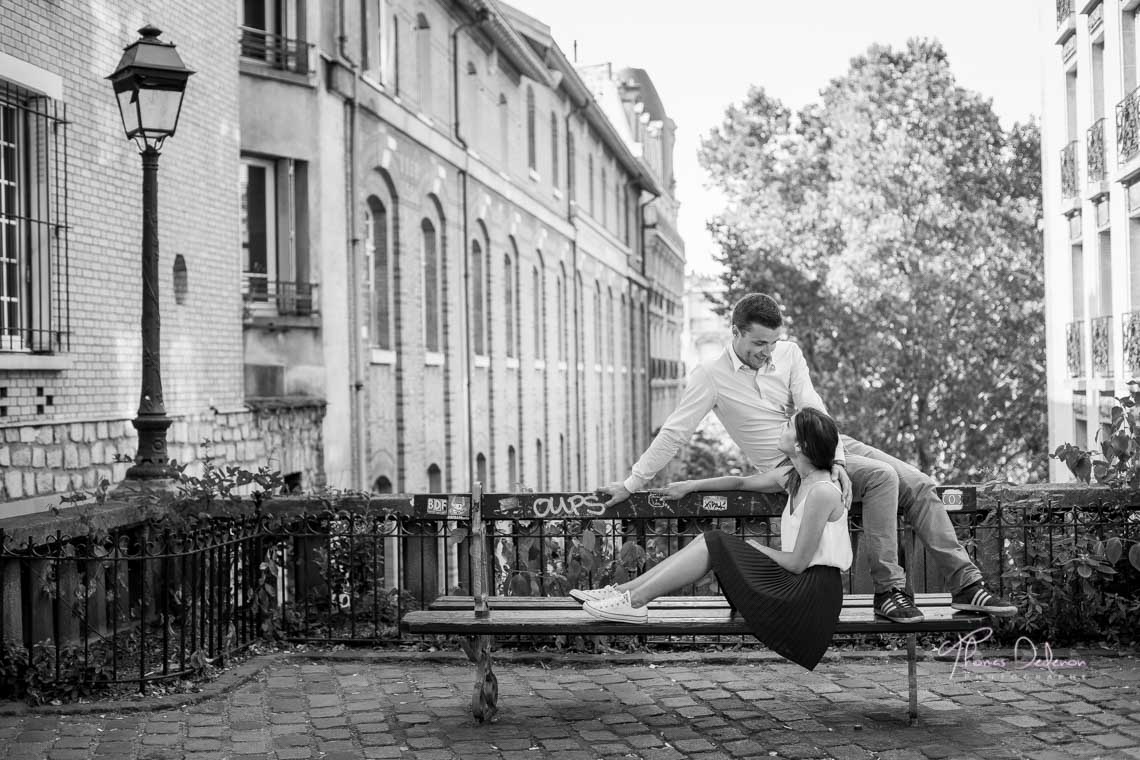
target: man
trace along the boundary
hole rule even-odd
[[[715,413],[752,465],[765,472],[780,464],[784,456],[776,449],[780,434],[797,409],[810,406],[826,412],[826,408],[812,384],[806,362],[798,345],[779,339],[783,320],[779,306],[770,296],[753,292],[735,304],[732,315],[732,342],[718,358],[691,371],[681,400],[625,481],[598,489],[611,497],[606,506],[625,500],[631,492],[642,489],[674,456],[710,410]],[[900,506],[953,594],[952,608],[1006,616],[1016,614],[1017,608],[984,588],[981,574],[960,544],[932,480],[912,466],[848,436],[842,436],[835,460],[844,463],[847,475],[836,473],[847,494],[848,489],[863,506],[863,541],[870,553],[875,615],[899,622],[918,622],[924,618],[905,589],[905,572],[898,562],[897,515]]]

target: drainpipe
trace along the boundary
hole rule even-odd
[[[641,358],[646,371],[645,379],[642,385],[645,401],[646,429],[651,431],[652,407],[652,375],[650,358],[651,354],[651,342],[650,338],[652,331],[650,326],[651,318],[649,299],[646,299],[646,320],[644,340],[644,348]],[[656,227],[656,222],[652,225],[646,225],[645,220],[645,211],[649,204],[658,199],[661,195],[640,187],[641,192],[647,192],[652,196],[645,201],[638,203],[638,238],[637,243],[640,248],[640,273],[644,282],[646,277],[648,252],[646,245],[646,230]],[[646,282],[642,288],[648,293],[651,289]],[[635,449],[644,449],[644,446],[635,445]]]
[[[579,369],[581,358],[578,349],[581,332],[580,315],[578,307],[580,295],[577,291],[578,275],[578,228],[573,211],[574,198],[577,188],[577,175],[572,162],[576,157],[571,155],[571,141],[570,122],[575,115],[586,109],[590,101],[588,97],[581,105],[575,104],[565,118],[564,131],[567,147],[568,176],[573,175],[575,180],[567,193],[567,219],[572,225],[575,234],[571,241],[572,264],[570,274],[572,279],[567,290],[571,293],[573,309],[574,360],[571,368],[574,381],[574,417],[577,458],[576,477],[578,481],[578,490],[582,490],[581,453],[584,443],[584,439],[581,390],[582,375]]]
[[[357,233],[357,205],[358,197],[356,163],[358,151],[358,65],[347,52],[346,0],[340,0],[338,45],[341,62],[352,70],[352,98],[345,104],[346,117],[345,122],[346,221],[348,242],[346,280],[348,284],[349,336],[349,367],[352,384],[350,391],[350,414],[352,422],[352,445],[353,449],[351,479],[356,489],[369,490],[370,484],[364,481],[367,465],[363,391],[365,387],[360,330],[360,302],[356,277],[359,272],[359,251],[360,239]]]
[[[464,388],[464,403],[466,419],[467,448],[466,455],[469,488],[474,488],[475,476],[473,454],[472,373],[470,322],[470,269],[467,248],[469,240],[468,191],[468,145],[462,134],[461,128],[458,36],[461,31],[483,23],[489,19],[489,10],[481,8],[473,19],[457,25],[451,33],[451,42],[453,85],[453,109],[454,113],[453,132],[454,138],[463,150],[463,167],[456,167],[460,186],[462,231],[463,289],[463,319],[464,349],[462,353],[465,379]]]

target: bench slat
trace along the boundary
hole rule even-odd
[[[581,607],[581,603],[568,596],[537,597],[533,596],[491,596],[488,604],[494,610],[542,609],[546,610],[577,609]],[[673,596],[661,597],[650,602],[649,610],[672,608],[677,609],[728,609],[728,601],[721,595],[705,596]],[[471,611],[473,607],[473,598],[469,596],[439,596],[428,607],[432,610]],[[915,602],[921,608],[949,607],[951,595],[946,593],[915,594]],[[844,595],[844,609],[870,609],[873,605],[873,594]]]
[[[415,634],[493,635],[498,634],[535,635],[610,635],[725,635],[748,634],[749,630],[742,619],[731,620],[729,608],[650,608],[648,623],[639,625],[597,620],[580,609],[513,609],[493,608],[489,618],[475,618],[473,614],[462,614],[455,610],[425,610],[406,613],[401,624],[404,631]],[[843,608],[836,633],[909,633],[970,631],[986,625],[990,619],[985,615],[957,612],[947,607],[924,608],[925,619],[922,623],[901,624],[877,618],[869,608]]]

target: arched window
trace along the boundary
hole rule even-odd
[[[596,212],[595,203],[594,163],[594,159],[592,153],[588,157],[588,204],[590,215],[594,216]]]
[[[546,489],[546,467],[543,443],[541,439],[536,439],[536,490],[543,493]]]
[[[390,28],[391,32],[391,44],[389,53],[390,57],[390,71],[388,83],[393,87],[393,94],[397,96],[400,94],[400,52],[399,20],[398,15],[393,13]]]
[[[558,187],[559,181],[559,130],[558,117],[557,113],[552,111],[550,115],[551,157],[551,182],[553,187]]]
[[[512,491],[516,490],[519,486],[518,475],[518,465],[515,447],[512,445],[508,447],[507,455],[508,463],[508,488]]]
[[[477,239],[471,241],[471,252],[470,256],[471,270],[471,309],[473,350],[476,355],[486,355],[485,319],[484,268],[483,251],[481,245]]]
[[[504,257],[504,282],[505,329],[506,357],[516,357],[515,320],[515,313],[516,291],[512,259],[509,252]]]
[[[615,365],[615,344],[614,333],[620,328],[615,321],[614,307],[615,301],[612,287],[608,291],[608,297],[606,303],[606,328],[605,332],[608,365]]]
[[[604,346],[602,316],[602,291],[600,282],[595,282],[594,307],[593,311],[594,321],[595,360],[599,365],[603,363],[604,358],[603,351]]]
[[[416,19],[416,73],[418,93],[421,110],[425,113],[430,114],[434,112],[432,100],[432,54],[431,27],[424,13],[418,13]]]
[[[623,240],[626,245],[630,245],[631,241],[630,231],[631,227],[630,221],[630,193],[628,189],[623,194]]]
[[[389,240],[389,223],[387,209],[377,196],[370,196],[367,201],[368,207],[365,218],[365,235],[366,257],[371,263],[369,275],[371,294],[370,302],[371,310],[369,329],[372,344],[382,349],[391,350],[393,346],[392,335],[392,267]]]
[[[428,484],[428,493],[440,493],[443,491],[441,471],[437,464],[432,464],[427,468]]]
[[[568,131],[567,140],[567,191],[571,200],[577,201],[575,181],[576,176],[575,167],[575,144],[574,135]]]
[[[534,297],[533,304],[533,334],[535,359],[546,360],[545,342],[543,333],[546,326],[545,309],[544,267],[541,253],[538,251],[536,264],[532,271],[532,277]]]
[[[626,296],[623,292],[621,296],[620,311],[620,325],[618,328],[620,331],[620,351],[619,364],[623,366],[628,366],[629,362],[629,334],[628,313]]]
[[[566,339],[567,333],[570,328],[567,301],[565,267],[561,262],[557,278],[556,287],[556,306],[558,358],[562,361],[567,361],[567,343]]]
[[[393,493],[393,485],[389,478],[380,475],[374,482],[372,488],[372,493],[383,494],[388,494]]]
[[[600,172],[601,194],[601,219],[603,227],[608,226],[608,197],[607,174],[606,168],[603,166]]]
[[[439,248],[436,229],[431,220],[425,217],[421,223],[424,284],[425,347],[428,352],[438,352],[442,350],[442,306],[440,298],[440,269]]]
[[[536,140],[535,131],[536,127],[535,118],[535,97],[533,87],[528,85],[526,96],[526,120],[528,168],[532,170],[536,170]]]
[[[482,453],[478,453],[476,457],[476,471],[475,473],[476,481],[481,484],[484,490],[487,490],[489,486],[487,479],[487,461],[485,455]]]
[[[570,461],[566,443],[565,434],[559,433],[559,461],[561,469],[561,481],[559,485],[560,489],[564,491],[568,490],[569,486],[570,472]]]

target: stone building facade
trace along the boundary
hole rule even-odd
[[[1038,37],[1043,54],[1042,183],[1045,262],[1047,388],[1050,450],[1066,442],[1097,451],[1111,433],[1111,411],[1117,397],[1128,393],[1131,381],[1140,378],[1140,92],[1138,2],[1102,2],[1098,0],[1057,0],[1042,8]],[[1050,459],[1050,478],[1059,481],[1072,479],[1063,462]]]
[[[654,284],[643,264],[647,244],[642,205],[661,193],[662,176],[647,162],[624,117],[614,121],[540,21],[490,0],[315,3],[295,0],[273,19],[256,13],[245,19],[241,67],[241,144],[246,212],[245,291],[253,307],[245,323],[246,393],[318,393],[329,399],[324,431],[326,472],[330,486],[380,491],[466,490],[474,479],[490,490],[587,488],[618,478],[649,440],[650,425],[650,326]],[[285,314],[262,281],[282,280],[278,292],[319,294],[319,313]],[[276,244],[255,250],[269,224],[247,211],[261,206],[278,212]],[[277,187],[278,201],[266,200],[260,187]],[[279,232],[294,230],[290,243]]]

